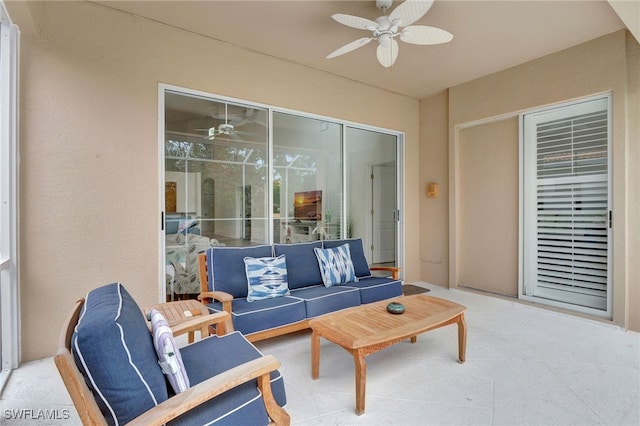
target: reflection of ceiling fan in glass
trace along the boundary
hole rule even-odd
[[[206,131],[207,133],[206,139],[213,140],[219,136],[224,136],[229,137],[235,140],[241,141],[240,135],[250,135],[253,133],[238,130],[235,128],[250,122],[259,122],[255,119],[257,110],[253,109],[247,109],[240,120],[236,120],[228,121],[228,104],[225,105],[224,123],[209,128],[201,129],[194,129],[197,131]]]
[[[224,123],[222,123],[217,126],[210,127],[206,129],[194,129],[195,131],[200,132],[207,132],[207,136],[204,137],[211,141],[220,136],[225,136],[238,141],[242,141],[241,134],[250,134],[247,132],[243,132],[239,130],[236,130],[236,128],[233,124],[229,123],[229,116],[228,105],[224,103]]]

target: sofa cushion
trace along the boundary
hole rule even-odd
[[[289,291],[287,279],[286,255],[282,255],[277,257],[265,257],[261,258],[245,257],[244,260],[247,280],[248,282],[248,292],[247,299],[249,302],[288,295]]]
[[[327,287],[358,281],[355,275],[354,268],[351,258],[349,248],[349,242],[339,246],[325,249],[319,248],[314,249],[318,262],[321,273],[323,284]]]
[[[237,298],[232,301],[232,318],[234,329],[244,334],[248,334],[302,321],[306,318],[306,312],[304,300],[287,296],[272,298],[252,302],[248,302],[245,298]],[[215,312],[222,312],[222,305],[218,301],[207,305],[209,309]]]
[[[274,252],[275,256],[286,255],[288,261],[287,265],[289,288],[294,289],[322,283],[322,278],[315,253],[313,248],[322,248],[322,241],[315,241],[315,242],[288,244],[274,244]]]
[[[83,308],[71,342],[72,350],[77,366],[84,376],[87,383],[94,393],[98,404],[109,424],[124,424],[168,398],[165,378],[159,365],[145,317],[137,304],[120,283],[114,283],[90,291],[86,296]]]
[[[291,291],[291,297],[299,298],[304,301],[306,308],[307,318],[311,318],[331,312],[350,307],[361,305],[359,289],[349,286],[337,286],[329,287],[319,284],[319,285],[302,288]]]
[[[235,298],[243,298],[247,297],[248,287],[244,261],[244,257],[252,257],[256,258],[273,256],[271,245],[258,245],[260,246],[238,247],[212,247],[207,250],[206,256],[209,278],[209,291],[222,291],[230,294]]]
[[[353,264],[356,277],[366,277],[371,276],[371,273],[368,262],[365,256],[362,239],[359,238],[355,239],[329,240],[323,241],[323,248],[328,248],[337,247],[349,242],[350,249],[350,253]]]
[[[152,326],[153,342],[158,358],[158,362],[167,378],[175,393],[180,393],[186,390],[190,387],[189,379],[185,370],[178,346],[174,339],[173,333],[165,317],[157,309],[152,309],[149,314]]]
[[[358,282],[350,283],[349,286],[358,288],[360,292],[361,303],[365,304],[400,296],[403,294],[402,287],[402,282],[399,280],[395,280],[385,277],[370,276],[372,277],[367,277],[359,278]]]
[[[237,331],[223,336],[212,336],[182,348],[183,360],[194,385],[239,365],[262,356],[260,352]],[[218,425],[265,424],[269,422],[257,385],[258,381],[254,380],[226,392],[201,406],[193,409],[169,424],[214,424]],[[278,370],[271,373],[271,386],[276,402],[281,406],[286,405],[286,396],[283,378]]]

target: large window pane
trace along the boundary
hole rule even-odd
[[[341,234],[342,208],[342,125],[322,120],[283,113],[273,113],[273,133],[274,145],[273,149],[274,167],[273,172],[274,194],[274,241],[286,243],[339,238]]]
[[[376,131],[347,127],[346,132],[347,196],[347,237],[363,239],[366,257],[371,264],[398,265],[397,240],[398,233],[397,186],[397,135],[383,133]]]
[[[267,110],[247,105],[169,92],[165,96],[165,236],[167,293],[179,297],[200,292],[197,264],[197,254],[212,245],[243,246],[270,242],[268,220],[268,142]]]
[[[184,93],[165,88],[164,188],[166,293],[178,297],[199,292],[197,254],[214,245],[243,246],[271,243],[289,243],[344,238],[363,238],[370,263],[397,264],[399,260],[397,249],[397,216],[398,134],[349,127],[337,120],[306,116],[295,112],[283,112],[242,102],[224,100],[205,94]]]

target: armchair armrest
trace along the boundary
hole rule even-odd
[[[395,280],[399,279],[399,272],[402,268],[398,267],[386,266],[374,266],[369,268],[372,271],[376,270],[391,271],[392,273],[392,278]]]
[[[276,425],[288,425],[290,421],[289,414],[276,403],[271,390],[270,381],[270,373],[280,367],[280,363],[272,354],[248,362],[224,372],[196,385],[158,405],[131,421],[128,425],[161,425],[185,413],[191,409],[235,387],[254,379],[258,379],[258,384],[263,396],[268,415]]]

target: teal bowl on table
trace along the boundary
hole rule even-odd
[[[398,302],[392,302],[387,305],[387,311],[393,314],[401,314],[405,312],[405,308],[404,305]]]

